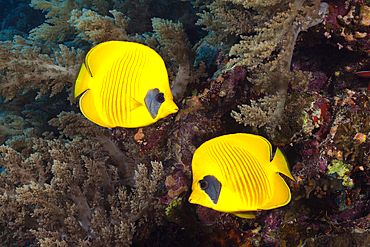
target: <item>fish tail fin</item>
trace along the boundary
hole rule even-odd
[[[273,186],[274,191],[272,200],[263,206],[262,209],[266,210],[275,208],[283,206],[289,203],[291,199],[291,193],[289,187],[284,180],[277,172],[281,173],[293,180],[294,179],[290,172],[288,163],[286,158],[282,152],[278,146],[271,162],[271,165],[274,166],[273,173],[275,174],[272,174],[274,183]]]
[[[90,80],[92,77],[90,73],[86,67],[85,63],[83,62],[80,67],[73,85],[73,90],[72,90],[74,98],[78,97],[79,96],[88,89],[88,84]]]
[[[293,180],[295,180],[294,179],[290,171],[287,159],[286,158],[278,146],[276,149],[276,151],[274,157],[272,161],[272,164],[277,168],[277,172],[279,172],[283,174]]]

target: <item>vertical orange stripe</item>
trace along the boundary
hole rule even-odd
[[[251,156],[249,152],[242,152],[241,154],[243,155],[246,165],[247,172],[250,179],[251,187],[252,187],[251,191],[253,191],[253,199],[254,197],[253,207],[257,206],[258,205],[260,200],[260,196],[258,182],[258,178],[255,173],[254,169],[253,165],[254,166],[253,162],[250,156]]]
[[[234,148],[234,152],[239,162],[238,163],[239,169],[238,169],[243,182],[243,191],[241,194],[243,201],[247,207],[250,207],[256,203],[256,194],[252,185],[252,180],[249,174],[248,168],[248,164],[243,155],[243,150],[242,150],[238,148]]]
[[[249,173],[248,165],[249,165],[243,156],[243,150],[239,149],[237,149],[233,152],[237,155],[238,155],[239,161],[237,165],[239,166],[239,173],[241,173],[242,179],[243,191],[241,194],[243,197],[245,204],[249,207],[251,207],[257,203],[258,198],[254,187],[253,180]]]
[[[128,108],[129,107],[127,102],[129,102],[127,98],[128,98],[127,95],[127,73],[128,73],[127,68],[129,61],[130,63],[131,57],[131,53],[127,53],[127,54],[124,59],[124,63],[122,67],[122,71],[123,75],[122,80],[121,99],[122,99],[121,104],[121,108],[123,112],[122,119],[123,122],[127,123],[128,114],[129,114],[127,110]]]
[[[107,79],[106,83],[107,87],[107,92],[105,95],[104,103],[105,102],[106,102],[105,109],[106,116],[108,120],[111,124],[113,124],[113,120],[110,114],[110,110],[112,106],[112,72],[113,71],[109,70],[107,72]]]
[[[140,50],[139,49],[135,50],[135,61],[133,64],[132,69],[132,73],[131,78],[132,82],[130,86],[130,95],[133,97],[135,97],[135,88],[139,83],[138,73],[139,71],[139,63],[141,62],[142,58],[142,53],[144,53]]]
[[[230,171],[229,166],[226,159],[225,160],[220,149],[218,145],[216,143],[215,145],[211,145],[213,148],[214,152],[214,156],[213,156],[216,160],[216,161],[219,165],[220,168],[224,168],[223,171],[225,178],[230,178]]]
[[[113,64],[111,70],[111,96],[112,94],[111,100],[110,115],[112,119],[115,126],[117,125],[116,105],[117,93],[117,77],[118,65],[118,61],[116,60]]]
[[[266,187],[266,177],[264,173],[264,171],[258,160],[256,160],[251,154],[251,166],[250,166],[252,174],[254,174],[257,179],[256,180],[256,192],[258,192],[259,204],[260,205],[264,203],[266,198],[266,192],[267,194]]]
[[[100,93],[100,98],[102,102],[103,106],[102,105],[103,115],[105,114],[104,110],[106,109],[104,108],[106,104],[105,98],[107,93],[107,74],[105,74],[103,79],[102,88],[102,89]]]
[[[223,145],[222,144],[218,145],[221,146],[221,150],[220,154],[226,158],[228,162],[224,165],[226,165],[230,166],[231,177],[233,177],[234,190],[239,194],[239,196],[245,193],[243,190],[242,178],[241,178],[239,169],[237,168],[241,165],[237,164],[241,161],[236,160],[234,156],[234,150],[230,149],[231,148],[227,145]]]
[[[139,92],[140,90],[141,74],[144,69],[146,66],[148,56],[148,52],[145,51],[141,49],[137,51],[137,57],[135,65],[135,72],[133,75],[133,80],[134,84],[132,86],[131,91],[132,95],[136,95],[136,92]]]
[[[142,73],[145,69],[147,65],[149,53],[146,51],[142,50],[140,59],[138,59],[138,63],[134,87],[132,89],[132,94],[135,95],[136,95],[137,92],[140,92],[140,88],[141,76]]]
[[[243,160],[245,160],[246,167],[248,176],[250,181],[251,187],[251,191],[253,194],[253,198],[254,198],[252,206],[253,207],[259,206],[259,205],[261,198],[261,194],[258,177],[255,172],[255,165],[253,161],[252,157],[250,153],[244,150],[241,153],[242,157],[243,155]]]
[[[142,50],[140,59],[138,61],[138,66],[135,80],[135,84],[132,89],[132,94],[135,95],[136,95],[136,93],[140,92],[140,89],[141,75],[146,66],[146,64],[148,56],[147,52],[143,51]]]
[[[124,54],[124,55],[118,62],[118,67],[116,79],[117,87],[117,91],[116,96],[117,94],[116,101],[116,109],[117,121],[117,125],[122,125],[122,102],[123,98],[122,97],[122,89],[124,82],[123,80],[124,76],[124,59],[126,59],[126,54]]]
[[[254,157],[248,153],[249,156],[251,161],[251,167],[250,165],[251,172],[256,179],[256,183],[259,185],[256,188],[258,192],[258,198],[260,199],[259,204],[260,206],[268,198],[269,190],[268,186],[266,182],[268,182],[268,178],[262,166],[258,160]]]
[[[131,95],[129,89],[131,85],[132,81],[130,79],[130,73],[132,73],[131,68],[133,61],[134,59],[135,61],[134,53],[130,51],[128,54],[129,55],[125,63],[124,69],[125,71],[125,79],[124,77],[125,83],[124,88],[125,90],[123,91],[125,100],[124,107],[124,113],[125,115],[124,120],[126,123],[130,122],[131,118]]]
[[[112,82],[111,80],[112,86],[112,96],[113,94],[112,101],[112,106],[110,110],[112,118],[113,118],[115,124],[113,125],[117,125],[116,105],[117,97],[117,92],[118,86],[117,81],[117,77],[118,61],[115,61],[114,65],[112,67]]]
[[[221,170],[221,172],[227,179],[228,177],[227,170],[225,170],[225,166],[220,165],[222,164],[220,160],[220,159],[217,158],[218,155],[215,149],[214,145],[209,145],[208,148],[209,146],[208,150],[210,158],[211,157]]]
[[[272,187],[270,183],[269,177],[268,177],[266,172],[263,166],[264,165],[270,165],[268,164],[263,164],[263,165],[253,157],[254,161],[255,160],[257,171],[258,169],[261,180],[263,191],[262,189],[262,194],[265,200],[271,198],[271,189]]]

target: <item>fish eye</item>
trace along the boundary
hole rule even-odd
[[[155,98],[157,102],[162,103],[165,101],[164,94],[162,93],[158,93]]]
[[[205,180],[200,180],[199,183],[201,189],[204,190],[208,188],[208,182]]]

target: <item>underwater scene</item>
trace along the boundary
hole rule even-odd
[[[326,246],[370,246],[370,0],[360,0],[23,0],[0,0],[0,246],[8,247],[43,246],[154,246],[250,247],[255,246],[307,247]]]

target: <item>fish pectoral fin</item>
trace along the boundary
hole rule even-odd
[[[233,214],[237,216],[237,217],[249,219],[255,218],[255,217],[254,213],[249,211],[244,211],[246,212],[235,212],[231,214]]]
[[[132,111],[142,106],[143,106],[143,104],[139,102],[135,99],[131,97],[130,100],[130,111]]]
[[[283,206],[289,203],[291,199],[291,193],[289,188],[284,179],[277,173],[274,176],[274,193],[271,201],[264,205],[262,206],[263,210],[267,210],[272,209]]]

